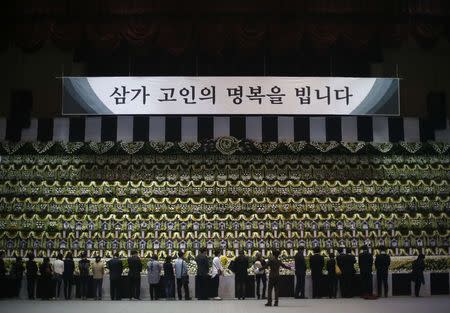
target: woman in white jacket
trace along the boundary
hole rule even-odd
[[[214,256],[212,264],[212,269],[211,273],[212,281],[212,295],[214,300],[220,300],[222,299],[218,296],[219,282],[219,277],[224,274],[224,270],[220,260],[220,250],[215,250],[214,252]]]

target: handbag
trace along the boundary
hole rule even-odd
[[[335,269],[336,275],[340,276],[342,273],[341,269],[340,268],[336,263],[335,265]]]
[[[234,274],[236,270],[235,267],[235,261],[233,260],[232,259],[228,267]]]

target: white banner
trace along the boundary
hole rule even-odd
[[[399,80],[390,78],[305,77],[63,77],[63,114],[74,115],[251,115],[399,115]]]

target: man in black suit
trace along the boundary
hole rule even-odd
[[[304,256],[304,247],[300,246],[298,251],[295,256],[295,271],[296,279],[295,298],[298,299],[304,299],[305,297],[305,286],[306,266],[306,262]]]
[[[129,292],[129,296],[130,300],[133,298],[140,300],[140,292],[141,278],[142,264],[137,252],[137,251],[133,250],[131,253],[131,257],[128,258],[128,263],[129,271],[128,275],[129,279],[129,288],[130,286]]]
[[[66,300],[70,300],[72,295],[72,287],[74,280],[74,278],[75,264],[73,260],[73,256],[71,252],[67,252],[66,257],[64,261],[64,269],[63,273],[64,289],[64,295]]]
[[[344,284],[344,280],[342,275],[343,271],[343,267],[345,255],[344,250],[341,246],[337,250],[338,254],[336,258],[336,262],[338,267],[340,271],[339,279],[338,279],[341,292],[341,297],[345,297],[346,295],[346,290]]]
[[[320,248],[315,246],[314,250],[314,254],[310,257],[310,265],[312,282],[313,294],[313,298],[320,298],[320,284],[322,277],[322,273],[324,265],[324,258],[320,253]]]
[[[341,293],[342,297],[347,298],[352,297],[351,287],[352,285],[355,272],[354,265],[356,261],[355,257],[351,254],[351,250],[346,248],[347,254],[344,254],[344,249],[340,248],[338,250],[339,254],[337,258],[337,264],[341,271],[341,277],[340,281]]]
[[[107,264],[110,274],[110,290],[111,300],[121,300],[120,284],[122,272],[123,272],[123,266],[122,262],[119,258],[119,254],[115,252],[114,257],[114,258],[108,261]]]
[[[4,297],[5,297],[6,289],[6,268],[5,264],[4,259],[3,260],[5,254],[4,251],[0,251],[0,299]]]
[[[264,305],[269,307],[272,306],[272,290],[274,290],[275,298],[274,306],[278,306],[279,294],[280,267],[287,269],[292,269],[285,264],[279,259],[280,251],[276,249],[272,251],[272,254],[265,266],[262,267],[262,269],[270,268],[269,279],[268,290],[267,303]]]
[[[249,260],[245,254],[244,250],[240,250],[239,255],[234,261],[235,284],[235,288],[237,297],[239,299],[245,300],[246,294],[246,286],[248,278],[248,274]]]
[[[373,257],[366,245],[364,245],[361,252],[358,257],[358,264],[360,269],[361,285],[362,289],[361,291],[363,297],[367,297],[372,295],[372,275]]]
[[[337,294],[337,279],[336,266],[336,262],[334,253],[329,253],[329,258],[326,264],[327,275],[328,281],[328,295],[330,299],[332,298],[336,298]]]
[[[197,268],[197,276],[198,282],[197,291],[198,293],[197,298],[200,300],[208,300],[208,291],[209,269],[209,263],[206,254],[207,249],[203,247],[203,248],[200,249],[199,253],[196,258]]]
[[[35,299],[35,291],[36,281],[38,277],[38,268],[37,264],[34,260],[34,254],[29,252],[28,256],[28,260],[26,263],[26,271],[27,283],[28,297],[31,301]]]
[[[355,278],[356,270],[355,271],[356,258],[352,253],[352,249],[347,247],[346,252],[345,262],[346,266],[346,280],[348,295],[350,298],[354,296],[353,287],[355,282]]]
[[[386,249],[384,246],[380,247],[380,254],[377,255],[375,259],[375,264],[377,280],[378,297],[381,297],[382,285],[383,283],[384,289],[384,296],[387,297],[388,295],[388,274],[390,263],[390,256],[386,253]]]

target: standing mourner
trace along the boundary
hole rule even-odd
[[[360,271],[361,282],[362,288],[362,296],[366,298],[367,297],[372,296],[373,291],[372,288],[372,280],[373,282],[372,276],[373,256],[369,251],[368,246],[364,245],[361,252],[358,257],[358,263]]]
[[[220,278],[223,275],[224,271],[223,267],[220,260],[220,249],[219,251],[218,249],[214,251],[214,258],[213,258],[211,275],[212,281],[212,296],[214,300],[221,300],[221,299],[218,294]]]
[[[26,269],[27,287],[28,297],[31,301],[35,299],[35,290],[36,282],[38,271],[38,267],[35,261],[34,260],[34,256],[31,252],[28,255],[28,260],[26,263]]]
[[[300,246],[295,256],[295,273],[296,279],[295,296],[293,296],[297,299],[304,299],[305,297],[305,284],[306,270],[307,268],[305,259],[304,254],[304,247]]]
[[[334,253],[330,253],[329,258],[326,264],[327,275],[328,283],[328,295],[330,299],[332,298],[336,298],[337,296],[337,279],[336,266],[336,262]]]
[[[44,257],[43,262],[40,267],[40,276],[41,274],[40,281],[41,299],[44,300],[49,300],[53,295],[52,281],[53,275],[53,270],[48,257]]]
[[[255,275],[256,283],[256,291],[257,299],[265,299],[266,297],[267,278],[266,273],[264,267],[266,263],[262,256],[260,252],[257,252],[256,255],[255,261],[253,267]],[[260,285],[262,281],[262,295],[261,297],[260,290],[261,290]]]
[[[245,256],[244,250],[240,250],[239,255],[234,261],[235,283],[236,294],[239,300],[240,299],[245,300],[246,294],[246,286],[248,278],[248,275],[249,261],[247,256]]]
[[[102,298],[102,286],[105,268],[105,264],[101,261],[101,257],[97,255],[95,258],[95,261],[92,265],[93,278],[94,286],[94,296],[95,300],[101,300]]]
[[[356,258],[353,254],[351,248],[347,248],[346,251],[346,258],[345,258],[348,270],[348,277],[347,281],[349,294],[349,298],[354,296],[354,289],[356,269],[355,270]]]
[[[0,299],[4,297],[5,295],[5,289],[6,271],[6,267],[4,261],[4,255],[5,255],[4,251],[0,251]]]
[[[208,259],[206,255],[206,248],[202,247],[199,252],[199,253],[196,258],[197,268],[197,275],[198,285],[196,288],[197,292],[198,290],[198,295],[196,295],[199,300],[208,300],[208,293],[209,269],[209,264]]]
[[[319,247],[315,247],[313,251],[315,253],[309,258],[310,264],[311,276],[312,280],[313,298],[320,298],[320,285],[322,277],[324,264],[324,258],[320,253],[320,249]]]
[[[380,254],[377,255],[375,259],[375,265],[377,280],[377,285],[378,297],[382,297],[382,285],[384,288],[384,296],[388,298],[388,274],[390,263],[390,256],[386,253],[386,249],[383,245],[381,248],[380,246]]]
[[[415,283],[415,296],[418,297],[420,296],[420,291],[422,283],[423,284],[425,284],[424,273],[425,268],[425,264],[424,259],[425,261],[425,255],[421,253],[421,254],[418,255],[417,259],[413,261],[412,266],[411,280]]]
[[[74,275],[75,265],[73,259],[72,253],[68,252],[64,261],[63,282],[64,280],[64,296],[66,300],[70,300],[72,295],[72,286],[74,282]]]
[[[172,258],[169,256],[167,256],[163,265],[164,274],[165,294],[167,300],[172,299],[174,299],[174,280],[175,276],[174,275],[174,271],[172,263]]]
[[[158,262],[156,254],[155,253],[150,260],[147,265],[148,277],[150,296],[151,300],[158,300],[159,295],[158,294],[158,285],[160,281],[161,268],[161,264]]]
[[[115,256],[107,262],[107,266],[109,270],[110,280],[110,294],[111,300],[121,300],[120,284],[123,270],[123,264],[120,258],[119,259],[119,255],[117,252],[113,255]]]
[[[131,257],[128,258],[128,264],[129,270],[128,274],[130,287],[130,292],[129,296],[130,300],[133,298],[140,300],[140,292],[141,278],[142,264],[137,251],[133,250],[131,253]]]
[[[63,282],[64,265],[63,256],[60,252],[56,259],[53,263],[54,273],[54,277],[56,285],[56,291],[55,295],[58,300],[60,296],[61,287]]]
[[[84,252],[82,254],[82,258],[79,262],[78,266],[79,266],[80,289],[80,296],[82,300],[86,300],[88,295],[89,276],[89,272],[90,262],[87,258],[87,254],[88,253]]]
[[[22,285],[23,273],[25,269],[23,263],[22,257],[18,256],[17,255],[15,262],[12,266],[10,273],[11,277],[13,278],[15,283],[14,286],[15,287],[14,294],[15,297],[19,297]]]
[[[280,251],[275,249],[272,253],[272,255],[267,263],[263,268],[270,268],[269,278],[267,302],[264,306],[272,306],[272,291],[274,288],[275,295],[274,300],[274,306],[278,306],[279,293],[279,289],[280,267],[282,267],[286,269],[290,269],[290,267],[282,263],[279,259]]]
[[[343,298],[352,298],[352,285],[354,281],[354,276],[355,272],[354,265],[356,261],[355,257],[351,254],[351,250],[347,248],[347,254],[344,254],[343,249],[339,248],[339,254],[337,258],[337,263],[339,268],[341,272],[341,280],[340,284],[341,288],[341,293]]]
[[[339,284],[341,292],[341,297],[346,297],[346,286],[344,285],[344,281],[343,277],[342,272],[345,256],[344,249],[341,247],[340,246],[337,250],[338,254],[336,258],[336,262],[340,273],[339,278]]]
[[[178,257],[175,262],[175,272],[177,287],[177,291],[178,299],[182,301],[182,288],[184,289],[185,299],[186,300],[191,300],[189,293],[189,284],[188,267],[186,262],[184,259],[184,254],[183,250],[178,252]]]

